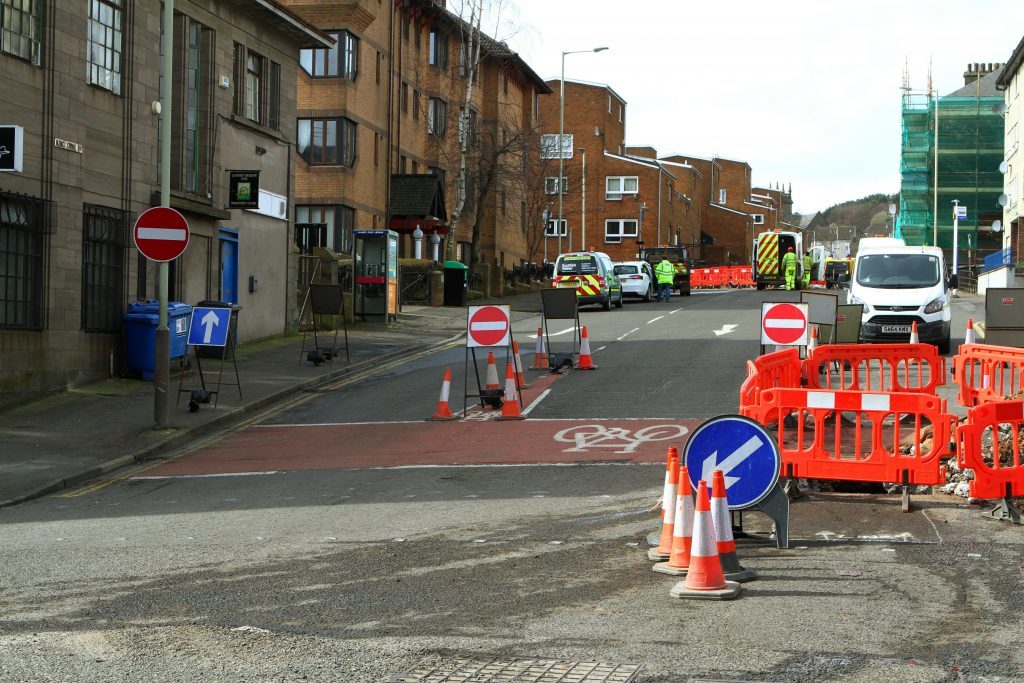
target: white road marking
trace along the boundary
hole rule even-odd
[[[627,336],[639,330],[641,328],[634,328],[621,336],[617,338],[617,342],[622,340]]]
[[[557,332],[548,333],[547,337],[558,336],[572,332],[579,328],[575,326],[570,327],[570,328]],[[537,338],[537,334],[528,335],[528,338],[533,339]]]
[[[607,348],[606,346],[601,346],[594,350],[595,354],[598,350],[599,351],[603,350]]]
[[[542,399],[543,400],[551,391],[550,387],[549,389],[546,389],[525,408],[520,414],[524,416],[530,413],[534,407],[536,407]]]
[[[674,314],[682,310],[681,308],[677,309],[676,309],[669,312],[669,316],[670,315]]]
[[[738,326],[734,324],[727,324],[722,326],[722,328],[713,331],[716,336],[719,336],[733,332]]]
[[[648,325],[653,323],[665,317],[663,316],[659,316],[647,322]]]
[[[185,479],[198,478],[233,477],[250,476],[257,476],[277,474],[282,473],[279,471],[254,471],[250,472],[236,472],[220,473],[198,474],[170,475],[139,475],[130,478],[137,480],[141,479],[152,480],[172,479],[187,478]],[[235,501],[238,499],[224,499],[227,501]]]

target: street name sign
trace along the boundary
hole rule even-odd
[[[763,426],[751,419],[737,415],[723,415],[704,422],[691,435],[684,446],[683,459],[694,489],[702,478],[710,488],[715,468],[722,470],[725,480],[729,508],[733,510],[749,508],[757,504],[769,494],[778,480],[781,464],[781,457],[775,440]]]
[[[790,346],[807,344],[808,322],[808,303],[780,303],[762,302],[762,324],[761,345],[767,345]]]
[[[139,251],[147,258],[153,261],[164,262],[173,260],[183,253],[189,242],[189,229],[186,219],[173,208],[160,206],[148,209],[139,216],[134,226],[133,239]]]
[[[187,344],[195,346],[226,346],[227,338],[230,327],[231,308],[223,308],[193,307],[192,311]]]
[[[467,347],[504,347],[510,345],[510,305],[487,305],[485,306],[469,306],[468,311],[467,338]]]

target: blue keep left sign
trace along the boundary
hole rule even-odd
[[[192,311],[187,345],[226,346],[230,324],[231,308],[212,308],[194,307]]]
[[[710,488],[714,470],[719,469],[724,472],[729,509],[743,509],[757,504],[771,491],[779,477],[781,460],[777,444],[769,432],[760,424],[748,418],[737,415],[726,415],[710,419],[702,424],[691,434],[684,447],[683,458],[694,490],[702,478]]]

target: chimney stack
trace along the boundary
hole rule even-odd
[[[963,73],[964,81],[964,86],[969,85],[975,82],[979,79],[1001,68],[1005,64],[1001,63],[974,63],[967,65],[967,70]]]

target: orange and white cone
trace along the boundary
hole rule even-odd
[[[581,345],[578,359],[576,369],[583,370],[596,370],[597,366],[593,362],[591,354],[587,328],[584,326],[581,333]]]
[[[513,368],[513,364],[509,363],[507,366],[505,389],[501,414],[495,420],[521,420],[525,418],[521,413],[517,394],[515,373]]]
[[[441,420],[452,420],[454,419],[449,406],[449,397],[451,381],[451,372],[450,367],[446,369],[443,381],[438,404],[434,414],[428,420],[436,421]]]
[[[712,516],[715,528],[717,541],[717,549],[720,559],[722,570],[726,579],[740,583],[750,581],[757,578],[757,573],[753,570],[742,567],[736,554],[735,542],[732,531],[732,521],[727,499],[726,486],[723,471],[715,469],[713,476],[712,493],[711,500]]]
[[[965,335],[965,344],[972,344],[976,343],[975,337],[975,333],[973,325],[973,320],[969,317],[967,324]]]
[[[909,343],[914,344],[920,343],[916,320],[912,324],[910,336]]]
[[[488,352],[488,363],[487,367],[485,389],[492,390],[500,389],[496,366],[495,358],[493,352]]]
[[[529,388],[524,375],[522,362],[519,347],[517,342],[513,339],[513,361],[515,369],[516,380],[517,384],[520,389]]]
[[[653,571],[672,575],[681,576],[686,574],[688,570],[690,559],[694,513],[693,497],[687,468],[682,464],[679,469],[679,483],[677,492],[672,547],[669,559],[665,562],[658,563],[653,566]]]
[[[670,447],[667,461],[665,482],[663,490],[662,503],[662,523],[658,546],[650,549],[648,553],[648,560],[660,562],[669,559],[671,553],[676,504],[676,497],[679,480],[679,458],[678,453],[674,447]]]
[[[811,325],[811,336],[810,341],[807,347],[808,354],[813,351],[818,347],[818,325]]]
[[[674,457],[678,464],[679,457],[677,448],[673,446],[667,447],[666,462],[666,467],[663,488],[663,492],[668,487],[670,479],[671,462]],[[661,532],[660,528],[647,534],[647,543],[652,549],[660,546]],[[659,503],[661,519],[664,519],[665,513],[664,495]]]
[[[670,597],[725,600],[737,597],[741,589],[740,583],[725,580],[717,549],[717,544],[713,522],[710,511],[710,503],[706,481],[702,480],[698,483],[694,527],[689,566],[685,580],[677,583],[670,591]]]
[[[548,370],[548,360],[545,348],[545,342],[543,334],[543,328],[538,328],[537,335],[537,340],[533,366],[531,369],[536,370]]]

